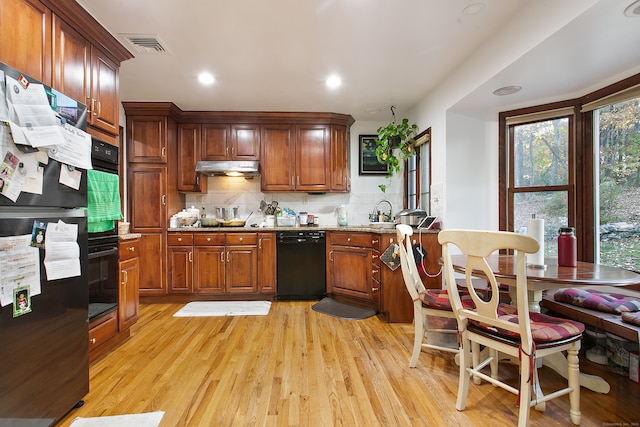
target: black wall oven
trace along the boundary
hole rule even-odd
[[[118,259],[118,233],[117,226],[112,230],[96,233],[88,233],[88,273],[89,295],[89,321],[117,310],[119,274]],[[94,169],[108,173],[118,174],[118,147],[96,139],[92,137],[92,164]]]

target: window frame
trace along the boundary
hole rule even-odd
[[[570,118],[569,129],[570,140],[568,157],[569,171],[568,207],[569,223],[573,220],[578,240],[578,260],[594,263],[596,246],[595,241],[596,235],[594,227],[596,217],[594,191],[595,155],[593,114],[591,110],[581,111],[585,106],[609,98],[618,93],[627,92],[640,84],[640,73],[632,76],[578,98],[498,113],[498,151],[499,173],[498,178],[499,230],[513,231],[513,212],[510,208],[514,196],[509,187],[513,183],[512,154],[508,144],[514,135],[509,135],[509,128],[507,124],[509,117],[533,115],[569,107],[573,107],[574,111]]]

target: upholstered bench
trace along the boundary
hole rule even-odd
[[[615,305],[620,310],[620,302],[629,303],[629,301],[640,302],[640,292],[638,291],[615,287],[598,287],[597,291],[601,295],[616,295],[624,297],[623,299],[613,297],[612,303],[602,305],[601,308],[606,306],[609,311],[603,311],[574,304],[568,302],[559,301],[555,298],[555,294],[558,290],[545,292],[541,304],[542,307],[567,318],[581,322],[592,326],[598,330],[610,333],[616,335],[633,342],[639,342],[640,326],[623,321],[622,316],[610,307]],[[631,311],[626,311],[624,316],[630,319],[634,317]],[[636,303],[631,303],[631,308]]]

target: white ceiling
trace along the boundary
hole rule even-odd
[[[389,106],[394,105],[398,114],[406,113],[442,82],[530,2],[545,1],[550,4],[557,0],[206,0],[109,0],[77,0],[137,57],[122,63],[120,79],[121,101],[172,101],[184,110],[250,111],[318,111],[351,114],[357,120],[389,120]],[[595,6],[525,54],[459,102],[454,108],[466,114],[482,116],[494,111],[540,99],[550,100],[564,94],[580,95],[611,76],[627,75],[640,64],[640,18],[624,18],[623,9],[633,0],[599,0]],[[164,53],[137,53],[126,42],[122,34],[143,34],[156,36],[168,51]],[[523,91],[510,97],[495,97],[491,91],[504,84],[523,85]],[[197,73],[209,70],[217,80],[211,87],[201,87],[197,82]],[[343,80],[342,86],[333,90],[326,89],[324,81],[331,74],[339,74]],[[465,6],[479,3],[485,7],[477,14],[465,14]]]

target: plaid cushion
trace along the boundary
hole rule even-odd
[[[584,325],[578,322],[561,318],[553,317],[540,313],[533,312],[528,314],[531,321],[531,331],[534,342],[541,343],[556,341],[580,335],[584,330]],[[498,328],[493,327],[473,321],[474,325],[491,332],[509,338],[519,337],[516,333]],[[499,319],[518,324],[518,317],[517,313],[501,314],[499,309]]]
[[[557,291],[554,295],[555,300],[573,305],[603,312],[614,313],[618,314],[624,312],[633,312],[640,311],[640,300],[628,296],[617,294],[610,294],[588,289],[567,288]]]
[[[626,312],[621,315],[622,321],[636,326],[640,326],[640,313],[634,313]]]
[[[429,308],[451,311],[452,309],[446,289],[428,289],[425,291],[420,293],[419,296],[423,304]],[[473,302],[468,292],[461,292],[460,295],[462,304],[464,308],[474,308]]]

